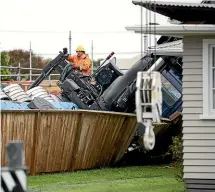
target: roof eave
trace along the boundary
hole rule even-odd
[[[166,0],[162,1],[158,1],[154,0],[156,1],[146,0],[132,0],[132,3],[135,5],[144,6],[142,7],[149,8],[148,5],[153,5],[167,7],[192,7],[196,8],[201,7],[201,8],[212,9],[210,8],[214,9],[215,7],[215,5],[213,4],[197,3],[193,3],[179,2],[181,1],[176,2],[164,1]]]
[[[133,0],[132,2],[134,5],[143,7],[149,10],[157,13],[170,18],[175,19],[179,21],[187,23],[188,22],[197,23],[202,23],[202,22],[214,24],[214,20],[208,15],[214,15],[215,13],[215,6],[214,4],[196,3],[183,3],[178,1],[178,2],[159,1],[139,0]]]
[[[129,31],[133,31],[136,33],[148,34],[161,35],[177,37],[189,36],[214,35],[215,35],[215,25],[167,25],[158,25],[154,26],[152,25],[149,29],[149,26],[144,25],[141,30],[141,26],[128,26],[124,28]]]

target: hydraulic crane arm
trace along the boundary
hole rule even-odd
[[[54,59],[47,64],[44,68],[41,74],[32,84],[28,89],[30,89],[37,86],[47,77],[51,74],[51,72],[55,70],[56,68],[60,73],[62,72],[64,67],[65,67],[67,63],[66,64],[66,59],[68,56],[67,48],[65,48],[64,47],[63,52],[59,52],[59,55]]]

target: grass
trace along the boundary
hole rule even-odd
[[[71,173],[54,174],[50,174],[35,176],[28,176],[28,185],[29,189],[33,189],[36,191],[49,191],[60,192],[64,191],[83,192],[95,192],[99,191],[104,192],[116,192],[120,191],[127,192],[133,191],[132,192],[138,191],[169,192],[175,191],[176,192],[183,191],[183,183],[176,180],[174,175],[178,170],[174,168],[152,166],[148,167],[137,167],[115,168],[107,168],[94,170],[82,171]],[[43,190],[39,190],[40,188],[44,188]]]

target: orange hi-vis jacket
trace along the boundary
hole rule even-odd
[[[89,58],[88,54],[83,54],[83,55],[79,57],[76,55],[68,56],[67,60],[72,63],[73,63],[73,67],[77,70],[80,76],[86,76],[91,75],[91,60]],[[80,70],[76,69],[76,68],[80,67]]]

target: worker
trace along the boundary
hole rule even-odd
[[[88,54],[85,53],[85,50],[83,46],[79,45],[76,49],[76,51],[77,55],[68,56],[67,60],[72,63],[73,69],[75,69],[78,73],[79,75],[84,77],[86,76],[90,76],[91,74],[91,61],[88,55]]]

